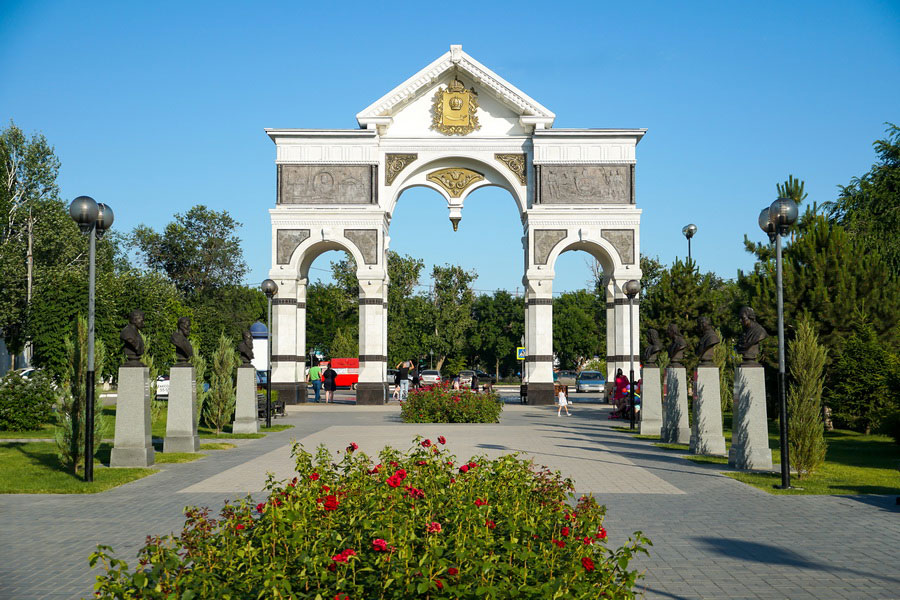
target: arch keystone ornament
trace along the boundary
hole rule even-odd
[[[476,183],[485,179],[484,175],[475,171],[464,168],[444,168],[428,174],[427,180],[437,184],[446,191],[451,198],[460,198],[467,188]]]

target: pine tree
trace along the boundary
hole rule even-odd
[[[824,462],[826,453],[821,403],[823,387],[823,377],[827,351],[818,341],[814,328],[807,317],[800,321],[796,336],[788,343],[788,354],[791,378],[788,395],[790,457],[799,479],[810,474]]]
[[[332,358],[346,358],[358,356],[358,342],[348,333],[342,327],[338,327],[331,342],[329,350]]]
[[[232,340],[221,333],[216,351],[213,356],[213,365],[210,390],[205,403],[205,420],[210,426],[215,428],[217,434],[221,433],[224,426],[232,420],[235,404],[235,383],[236,370],[240,362]]]

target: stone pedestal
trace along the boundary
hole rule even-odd
[[[235,419],[232,426],[233,433],[259,433],[259,427],[255,369],[250,366],[237,368],[237,377],[235,415]]]
[[[119,371],[118,384],[114,446],[111,452],[110,467],[147,467],[155,463],[151,432],[150,391],[149,371],[148,367],[121,367]]]
[[[647,366],[642,372],[641,409],[640,435],[661,435],[662,421],[661,379],[659,367],[655,366]]]
[[[558,404],[558,397],[555,392],[554,383],[531,382],[527,384],[527,401],[529,405],[554,405]]]
[[[385,404],[390,396],[385,394],[385,384],[382,382],[360,382],[357,384],[356,397],[356,405],[381,405]],[[321,395],[324,399],[324,388]]]
[[[164,439],[163,453],[190,453],[198,451],[200,443],[197,433],[196,392],[196,382],[195,371],[192,366],[173,366],[170,371],[170,385],[168,402],[166,435]]]
[[[688,413],[686,372],[683,366],[677,367],[667,367],[666,372],[666,394],[663,405],[661,440],[664,443],[690,444],[690,431]]]
[[[747,366],[743,365],[735,368],[734,395],[734,407],[732,432],[732,445],[729,452],[729,465],[735,468],[745,470],[771,470],[773,466],[771,450],[768,445],[768,435],[764,370],[760,365]]]
[[[697,368],[697,378],[696,382],[697,394],[693,406],[693,420],[690,443],[690,451],[695,454],[726,456],[726,446],[723,434],[719,377],[719,368],[714,366],[707,366]]]

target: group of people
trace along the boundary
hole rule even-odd
[[[420,377],[419,370],[412,361],[407,360],[401,362],[396,366],[396,370],[392,398],[402,401],[408,397],[409,390],[411,384],[413,389],[418,389],[420,386]]]
[[[334,402],[334,392],[337,386],[336,384],[337,372],[327,363],[324,368],[320,364],[319,360],[315,359],[307,373],[306,382],[311,382],[314,390],[314,402],[320,402],[320,393],[323,388],[325,392],[325,403]]]
[[[615,405],[615,410],[609,415],[609,419],[630,418],[631,386],[628,376],[624,375],[622,369],[617,369],[613,394],[613,401]],[[634,384],[635,403],[636,407],[640,405],[639,395],[640,381]]]

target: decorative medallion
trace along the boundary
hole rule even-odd
[[[433,99],[433,120],[431,128],[445,135],[466,135],[481,128],[475,111],[478,107],[477,94],[473,87],[467,90],[459,79],[454,78],[447,88],[439,88]]]
[[[391,185],[396,177],[400,172],[417,159],[417,154],[386,154],[386,169],[385,173],[386,185]]]
[[[447,168],[435,171],[427,175],[426,179],[439,185],[453,198],[459,198],[465,190],[473,184],[477,182],[485,179],[483,175],[469,169],[461,168]]]
[[[495,154],[495,158],[506,165],[517,177],[522,185],[526,185],[527,181],[526,170],[526,154],[505,154],[500,153]]]

